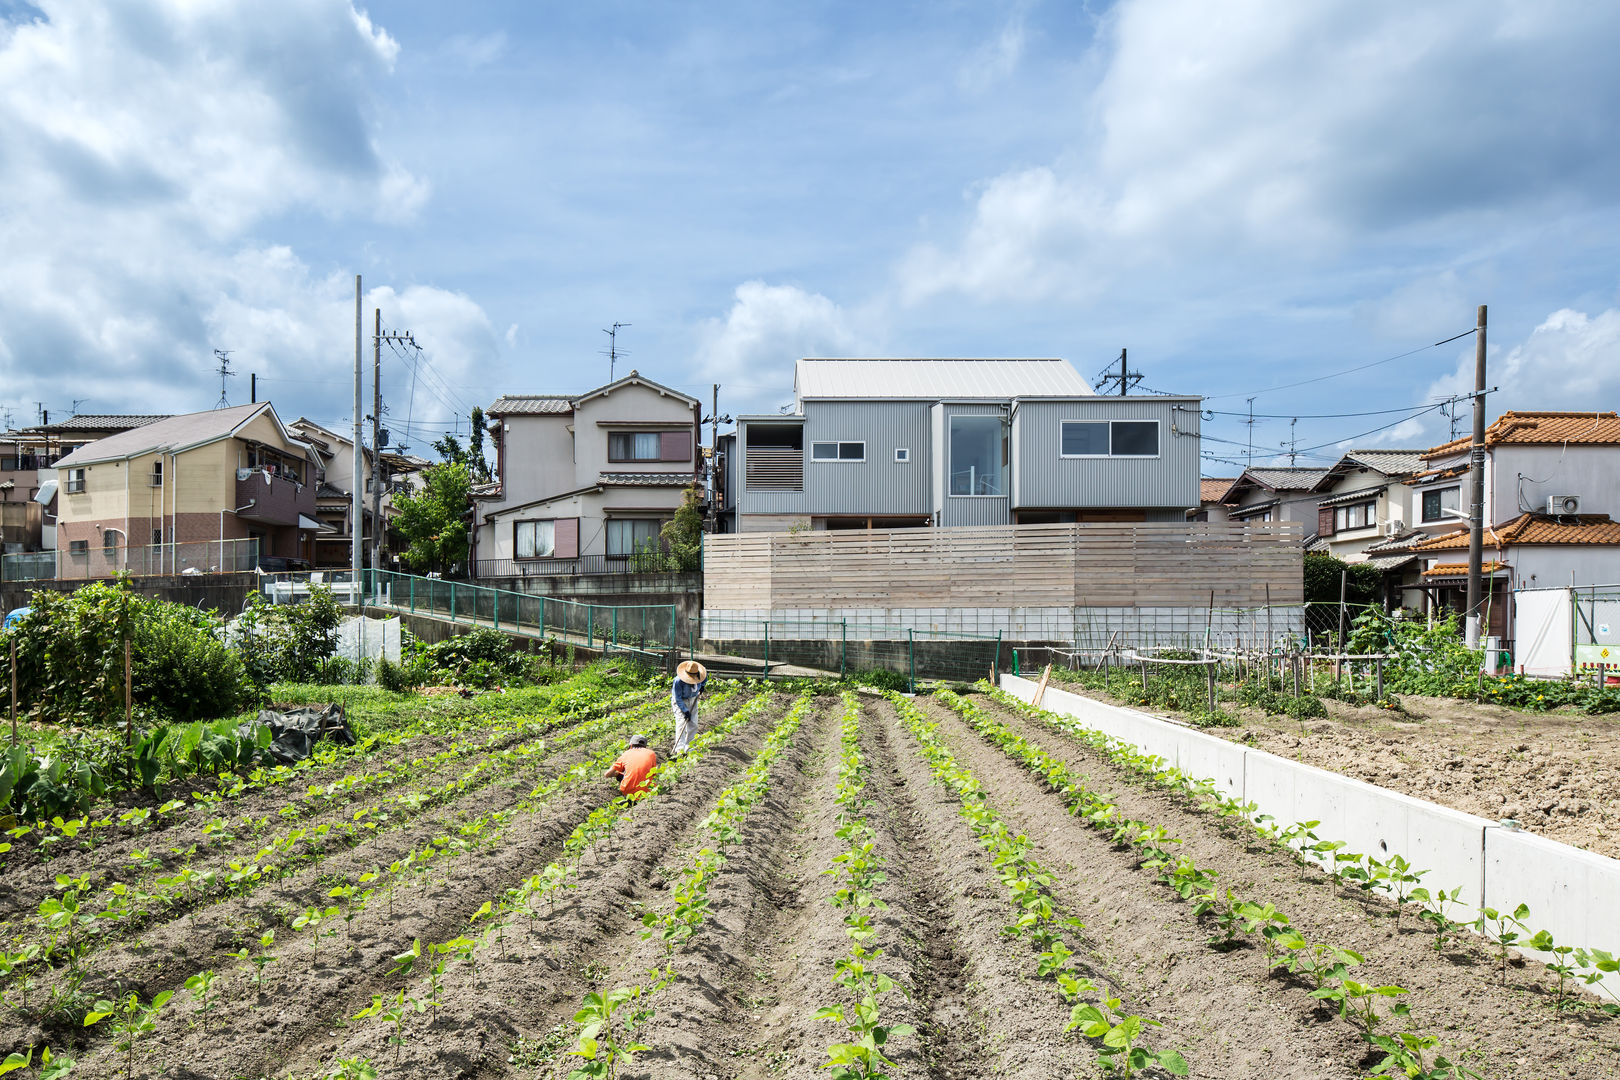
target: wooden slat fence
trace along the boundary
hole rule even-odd
[[[1225,609],[1302,603],[1303,526],[1298,523],[1102,523],[715,535],[704,538],[704,607],[722,610],[765,610],[863,608],[1196,607],[1214,604]]]

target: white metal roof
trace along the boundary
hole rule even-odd
[[[1067,397],[1094,396],[1094,390],[1065,359],[834,359],[806,358],[796,362],[795,389],[799,399],[980,399],[1007,400],[1018,397]]]

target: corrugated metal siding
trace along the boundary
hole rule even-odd
[[[932,465],[927,404],[919,402],[809,402],[805,408],[805,507],[816,516],[846,514],[922,515],[930,513],[930,477]],[[864,441],[866,461],[860,463],[815,461],[811,456],[811,443],[829,441]],[[893,460],[897,448],[909,448],[912,460],[902,464]]]
[[[1019,469],[1014,478],[1015,507],[1168,507],[1181,509],[1199,506],[1200,464],[1199,415],[1196,401],[1121,400],[1099,397],[1068,402],[1020,402],[1014,422]],[[1061,454],[1061,421],[1118,419],[1156,420],[1160,422],[1160,457],[1153,459],[1065,458]]]

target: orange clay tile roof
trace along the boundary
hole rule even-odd
[[[1401,482],[1410,487],[1420,486],[1464,475],[1469,472],[1469,467],[1465,465],[1458,465],[1445,468],[1433,469],[1419,473]]]
[[[1200,478],[1200,502],[1220,502],[1235,482],[1235,478]]]
[[[1485,430],[1485,443],[1487,447],[1503,443],[1531,445],[1558,445],[1566,443],[1578,445],[1620,444],[1620,412],[1603,412],[1507,411]],[[1441,457],[1467,450],[1471,443],[1471,435],[1424,451],[1423,458]]]
[[[1422,572],[1423,577],[1441,577],[1464,576],[1468,573],[1468,563],[1445,563],[1437,564]],[[1482,573],[1491,574],[1508,568],[1506,564],[1499,562],[1482,562]]]
[[[1605,545],[1620,544],[1620,522],[1611,521],[1606,515],[1582,515],[1554,518],[1543,515],[1526,513],[1507,523],[1488,528],[1484,540],[1498,549],[1522,544],[1557,545]],[[1468,534],[1466,529],[1442,535],[1414,545],[1415,551],[1459,550],[1468,548]]]

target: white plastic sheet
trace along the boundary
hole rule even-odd
[[[337,629],[337,655],[356,664],[363,658],[374,661],[379,657],[385,657],[392,662],[399,663],[401,644],[401,620],[397,617],[382,619],[363,617],[349,617]]]

